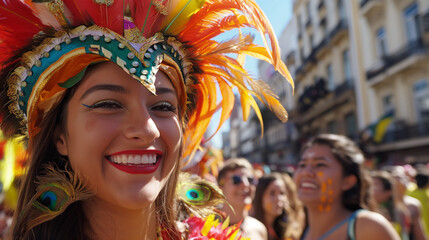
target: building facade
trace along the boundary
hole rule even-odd
[[[363,96],[368,101],[365,105],[365,111],[368,116],[368,124],[375,122],[388,112],[393,111],[393,121],[388,127],[384,136],[379,142],[371,144],[370,150],[382,160],[389,164],[402,163],[407,161],[425,163],[429,162],[429,0],[362,0],[359,5],[358,20],[359,31],[362,52],[363,74],[365,76]]]
[[[296,63],[297,67],[294,73],[296,83],[295,98],[297,105],[293,112],[291,119],[297,124],[300,134],[301,144],[315,134],[327,132],[346,135],[356,140],[358,133],[358,126],[357,117],[358,113],[355,89],[356,83],[359,79],[353,65],[356,47],[352,42],[352,34],[351,27],[353,23],[350,12],[350,6],[353,1],[323,0],[316,1],[298,0],[294,2],[294,14],[298,27],[298,47],[294,53],[297,59]]]
[[[275,120],[266,110],[262,110],[264,117],[265,140],[257,140],[259,135],[246,134],[246,138],[238,139],[237,145],[246,144],[246,155],[262,158],[265,163],[283,166],[296,163],[300,147],[308,138],[319,133],[335,133],[345,135],[365,145],[365,150],[377,157],[380,164],[391,164],[409,162],[429,162],[429,0],[294,0],[293,5],[293,17],[283,32],[279,39],[284,59],[295,81],[295,92],[293,96],[284,80],[270,68],[269,64],[259,63],[260,77],[274,86],[274,90],[290,114],[290,119],[286,125]],[[379,130],[381,119],[389,113],[392,119],[385,129]],[[245,130],[258,125],[256,123],[246,123]],[[376,129],[381,137],[374,139]],[[252,147],[247,143],[249,139],[253,139]],[[371,133],[369,138],[364,137],[368,131]]]

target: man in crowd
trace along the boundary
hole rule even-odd
[[[254,195],[256,181],[254,177],[254,169],[248,160],[243,158],[237,158],[228,160],[227,160],[224,165],[220,170],[218,176],[218,184],[226,198],[227,202],[223,206],[221,210],[229,217],[231,225],[239,223],[241,220],[241,229],[243,233],[243,237],[248,237],[254,240],[267,240],[268,236],[266,227],[260,221],[248,215]]]

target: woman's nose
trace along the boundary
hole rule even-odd
[[[309,164],[307,165],[303,168],[301,169],[301,173],[303,176],[310,177],[314,177],[315,175],[315,169]]]
[[[143,141],[149,143],[160,137],[160,132],[154,120],[147,109],[141,109],[140,111],[130,112],[124,129],[124,134],[126,138],[131,139]]]

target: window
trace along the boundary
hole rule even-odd
[[[417,16],[418,18],[418,6],[416,3],[412,3],[412,4],[405,8],[403,11],[405,26],[406,35],[409,42],[413,42],[417,40],[419,36],[418,25]]]
[[[321,25],[323,36],[324,38],[328,38],[329,34],[326,22],[322,24]]]
[[[343,0],[338,0],[338,9],[340,22],[342,20],[346,20],[346,15],[345,8]]]
[[[417,116],[417,120],[418,122],[429,121],[429,87],[428,80],[424,79],[422,79],[413,84],[413,92],[415,109]]]
[[[349,83],[352,84],[352,76],[350,62],[349,52],[348,50],[344,50],[343,53],[343,59],[344,75],[345,80]]]
[[[330,121],[327,126],[328,133],[337,133],[337,124],[335,120],[331,121]]]
[[[302,47],[300,48],[300,52],[301,66],[303,64],[304,60],[304,51]]]
[[[386,113],[394,109],[393,96],[392,94],[389,94],[387,95],[382,98],[382,102],[383,112]]]
[[[357,131],[357,123],[355,114],[352,112],[347,114],[346,114],[345,118],[346,128],[346,135],[352,139],[356,137]]]
[[[334,91],[335,89],[335,82],[333,74],[332,64],[328,64],[326,68],[327,75],[327,79],[328,81],[327,86],[329,91]]]
[[[386,28],[382,27],[378,29],[376,33],[376,34],[377,54],[380,59],[387,55],[387,42],[386,36],[385,29]]]

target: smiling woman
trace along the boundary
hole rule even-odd
[[[369,190],[370,179],[367,172],[363,169],[362,165],[364,158],[362,153],[353,141],[344,136],[332,134],[322,134],[313,138],[304,146],[302,155],[294,174],[294,180],[297,187],[298,198],[302,201],[307,211],[307,226],[301,238],[302,240],[313,239],[355,239],[359,240],[374,239],[400,239],[393,228],[385,218],[379,214],[371,211],[375,209],[373,200]]]
[[[0,1],[0,41],[1,84],[0,103],[3,119],[1,126],[8,137],[25,136],[28,141],[28,153],[27,173],[23,182],[9,239],[60,239],[64,240],[97,239],[135,240],[139,239],[182,239],[200,234],[190,229],[198,220],[186,220],[187,227],[177,223],[176,201],[178,197],[175,192],[182,159],[190,159],[198,147],[212,116],[217,110],[221,110],[220,127],[231,113],[234,101],[233,87],[238,87],[246,120],[251,106],[261,116],[254,97],[263,101],[282,120],[287,120],[287,113],[266,84],[252,80],[239,59],[243,53],[269,62],[293,85],[287,69],[282,62],[277,41],[267,19],[254,0],[237,1],[233,0],[74,0],[20,1]],[[221,42],[215,40],[220,33],[243,27],[254,28],[260,32],[266,47],[255,45],[251,36],[239,34],[229,41]],[[234,231],[225,230],[226,239],[235,237]],[[219,103],[217,89],[224,100]]]

